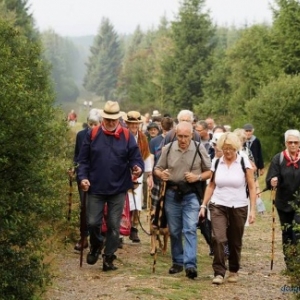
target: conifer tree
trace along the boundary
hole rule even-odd
[[[122,57],[122,52],[118,36],[109,20],[107,18],[103,18],[97,35],[94,40],[94,43],[90,50],[91,52],[87,65],[87,72],[84,79],[84,86],[88,91],[93,92],[98,96],[102,96],[105,100],[110,99],[114,99],[117,86],[118,74],[119,74]]]

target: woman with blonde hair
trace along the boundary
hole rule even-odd
[[[229,272],[228,282],[237,282],[242,248],[242,241],[248,208],[248,198],[246,190],[247,184],[250,195],[250,204],[249,223],[252,224],[255,220],[255,204],[256,198],[253,171],[250,161],[247,157],[242,157],[238,152],[241,145],[240,140],[236,134],[231,132],[228,132],[221,135],[217,142],[217,147],[223,151],[223,156],[216,160],[212,165],[211,170],[212,174],[210,182],[206,189],[203,201],[199,215],[200,218],[204,218],[207,207],[207,203],[210,201],[209,207],[211,215],[214,257],[212,266],[214,271],[214,277],[212,282],[215,284],[223,284],[226,269],[224,247],[228,244],[230,254],[228,258]]]

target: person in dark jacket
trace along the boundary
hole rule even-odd
[[[297,197],[294,193],[299,192],[300,182],[300,152],[299,148],[300,140],[300,131],[291,129],[285,132],[285,141],[286,149],[282,152],[276,154],[272,159],[266,178],[266,184],[268,188],[276,188],[275,204],[280,221],[282,232],[282,238],[283,250],[287,267],[289,270],[289,254],[288,247],[290,244],[295,245],[300,240],[299,233],[293,228],[293,222],[300,223],[299,216],[296,212],[296,207],[293,205],[299,205],[299,195],[297,200]]]
[[[94,108],[90,110],[90,111],[87,118],[87,124],[85,128],[77,133],[76,138],[74,156],[73,162],[74,162],[75,169],[72,170],[72,175],[73,177],[76,172],[76,167],[78,164],[78,158],[80,150],[86,135],[87,135],[88,131],[92,129],[93,127],[98,126],[102,118],[101,118],[99,110],[95,108]],[[83,192],[81,188],[80,187],[80,181],[79,183],[77,179],[77,183],[80,201],[80,202],[82,206],[83,200]],[[81,250],[81,240],[80,238],[74,247],[74,250],[79,251]],[[84,249],[88,247],[88,242],[87,238],[88,236],[88,232],[85,232],[85,238],[83,242]]]
[[[254,128],[252,124],[246,124],[242,127],[245,131],[247,138],[247,139],[244,145],[246,147],[250,150],[254,158],[254,161],[257,169],[256,173],[257,177],[263,175],[264,173],[264,163],[262,153],[262,148],[260,140],[254,135],[253,136],[254,130]]]
[[[87,211],[87,221],[90,238],[90,251],[87,256],[87,263],[92,265],[96,263],[103,247],[103,237],[101,234],[101,228],[104,206],[107,202],[108,215],[107,220],[107,229],[103,261],[103,271],[116,270],[117,268],[112,262],[117,258],[114,254],[118,248],[119,244],[119,232],[122,213],[125,201],[125,197],[128,190],[133,188],[132,176],[136,177],[140,177],[144,170],[144,163],[139,148],[133,135],[125,128],[119,124],[120,110],[118,102],[107,101],[101,114],[103,120],[99,129],[92,141],[90,133],[87,134],[80,151],[78,161],[78,178],[81,184],[83,191],[88,192]]]

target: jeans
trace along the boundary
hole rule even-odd
[[[119,238],[120,224],[125,201],[125,193],[114,195],[90,195],[89,193],[87,204],[87,215],[88,231],[89,229],[91,247],[98,247],[103,244],[103,237],[101,234],[101,229],[103,214],[104,206],[107,202],[107,209],[108,213],[107,218],[107,229],[105,247],[104,254],[108,256],[113,254],[117,251],[119,244]]]
[[[181,201],[175,200],[175,190],[167,189],[165,197],[165,211],[170,234],[172,260],[173,264],[184,266],[186,268],[197,268],[197,225],[200,206],[196,194],[192,193],[185,195]],[[184,239],[184,243],[183,244],[182,235]]]

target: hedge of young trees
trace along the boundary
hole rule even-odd
[[[68,147],[67,126],[62,113],[54,107],[54,95],[50,80],[50,73],[42,58],[42,49],[38,32],[34,29],[32,17],[28,14],[26,1],[5,0],[0,6],[0,123],[1,130],[0,135],[0,243],[0,298],[10,300],[15,299],[26,300],[33,299],[37,293],[49,279],[48,271],[43,259],[46,252],[45,241],[57,222],[63,220],[64,190],[66,175],[66,166],[69,162],[67,154]]]

